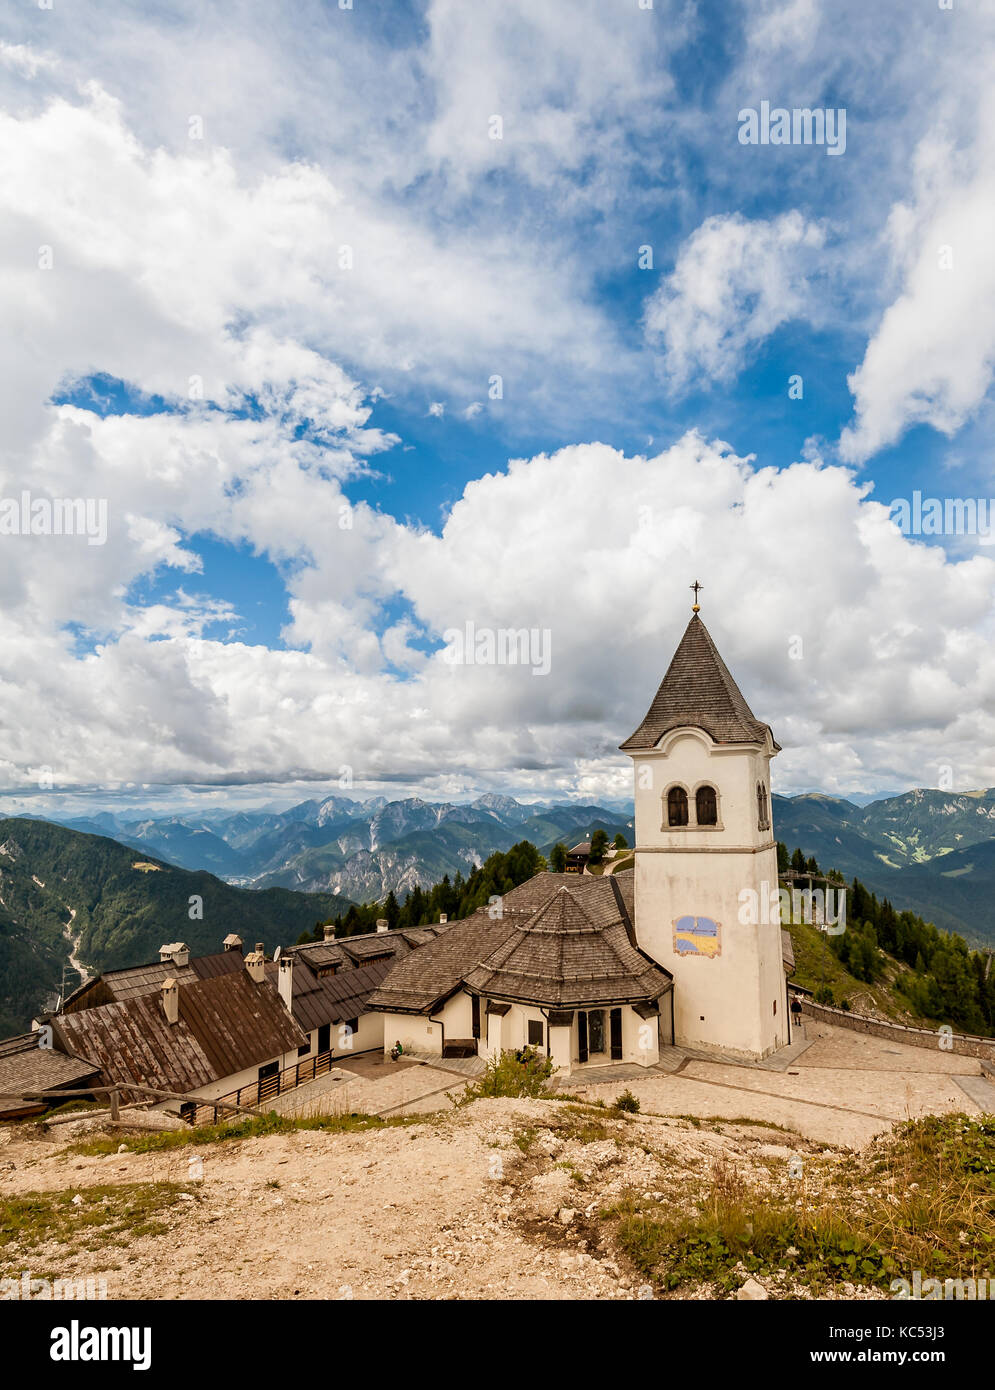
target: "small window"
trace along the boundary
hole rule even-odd
[[[688,826],[688,799],[686,791],[682,787],[674,786],[669,791],[667,795],[668,821],[669,826]]]
[[[298,1048],[298,1056],[300,1057],[307,1056],[312,1049],[309,1041],[307,1044],[303,1045]]]
[[[770,828],[770,819],[768,797],[767,790],[764,784],[758,783],[757,788],[758,818],[758,828],[762,830]]]
[[[718,822],[716,789],[709,785],[705,785],[698,788],[696,795],[696,818],[699,826],[715,826]]]
[[[543,1022],[529,1019],[527,1029],[527,1040],[529,1046],[538,1047],[542,1047],[544,1043],[544,1026]]]
[[[350,1034],[354,1035],[357,1033],[359,1026],[359,1020],[358,1017],[347,1020],[345,1026],[350,1030]]]

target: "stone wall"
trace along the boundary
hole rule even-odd
[[[819,1004],[807,998],[801,998],[803,1012],[821,1021],[903,1044],[943,1051],[974,1057],[987,1062],[995,1063],[995,1040],[954,1033],[942,1035],[938,1029],[919,1028],[893,1023]],[[942,1049],[940,1045],[941,1036],[943,1040]]]

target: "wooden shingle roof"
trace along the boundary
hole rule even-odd
[[[334,975],[318,976],[299,954],[294,961],[292,981],[292,1012],[295,1020],[307,1033],[328,1024],[338,1024],[358,1017],[367,1011],[367,1000],[392,968],[393,960],[378,961],[342,971]],[[276,988],[279,967],[275,963],[266,965],[267,977]]]
[[[451,924],[449,932],[393,965],[381,986],[368,998],[368,1009],[427,1014],[463,985],[478,994],[516,1001],[564,1007],[654,1000],[671,987],[671,976],[636,947],[631,918],[631,872],[628,884],[615,883],[613,877],[579,878],[575,875],[541,873],[502,896],[500,917],[492,917],[490,908],[480,908],[472,917]]]
[[[492,919],[483,907],[470,917],[450,924],[449,929],[437,938],[393,963],[383,982],[367,1001],[367,1009],[415,1013],[430,1012],[434,1006],[458,989],[465,975],[514,931],[512,912],[499,919]]]
[[[565,1008],[654,1001],[671,986],[671,976],[635,946],[623,904],[611,890],[611,879],[595,878],[574,887],[561,886],[544,906],[518,925],[508,938],[466,976],[466,984],[477,993],[520,1002]]]
[[[701,618],[695,613],[690,621],[654,699],[641,725],[620,747],[624,752],[654,748],[664,734],[678,727],[702,728],[718,743],[764,743],[773,736],[770,727],[755,717],[723,661]]]
[[[120,1002],[127,999],[157,992],[166,978],[175,978],[181,986],[225,974],[233,974],[244,969],[244,960],[240,951],[224,951],[190,958],[186,965],[179,966],[168,960],[109,970],[82,985],[65,1000],[64,1012],[72,1012],[110,1002]]]
[[[95,1081],[99,1069],[89,1062],[52,1049],[39,1047],[41,1036],[38,1031],[0,1040],[0,1095],[39,1090],[80,1087],[82,1083]],[[0,1099],[0,1119],[43,1110],[44,1105]]]

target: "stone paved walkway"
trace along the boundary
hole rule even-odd
[[[781,1066],[738,1063],[669,1048],[665,1066],[637,1070],[636,1076],[605,1069],[600,1076],[566,1078],[567,1088],[611,1103],[622,1089],[633,1090],[646,1113],[737,1119],[746,1117],[781,1125],[814,1140],[859,1148],[897,1121],[926,1114],[995,1110],[995,1086],[982,1076],[976,1059],[904,1045],[812,1021],[807,1023],[808,1037],[793,1045]],[[675,1068],[672,1053],[681,1054],[683,1061]]]

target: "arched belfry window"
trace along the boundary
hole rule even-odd
[[[672,786],[668,792],[667,797],[668,826],[687,826],[689,817],[688,810],[688,799],[687,792],[681,786]]]
[[[715,826],[718,822],[718,815],[717,796],[715,788],[710,785],[703,785],[697,789],[695,796],[696,804],[696,818],[698,826]]]
[[[762,830],[770,829],[770,814],[767,789],[764,784],[758,782],[757,787],[758,819],[758,828]]]

